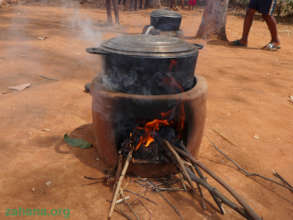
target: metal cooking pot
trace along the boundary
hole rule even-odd
[[[177,13],[173,11],[161,9],[159,9],[151,12],[150,18],[151,20],[151,25],[155,27],[155,29],[158,29],[164,31],[177,31],[179,30],[182,18],[181,14]]]
[[[103,43],[97,48],[88,48],[87,51],[92,54],[101,54],[103,58],[102,78],[104,86],[110,90],[134,94],[154,95],[165,94],[173,94],[188,90],[194,86],[196,82],[194,74],[198,53],[198,47],[188,43],[178,38],[162,36],[144,35],[126,35],[113,38]]]

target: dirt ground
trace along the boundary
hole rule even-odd
[[[11,219],[5,216],[6,210],[20,207],[25,208],[70,208],[70,219],[106,219],[112,193],[109,187],[102,184],[83,185],[90,182],[82,176],[103,177],[94,147],[84,150],[70,148],[63,141],[63,134],[72,132],[91,140],[89,125],[91,121],[91,96],[83,92],[83,86],[93,78],[99,70],[99,57],[85,53],[85,48],[97,45],[103,40],[122,33],[140,33],[144,25],[148,24],[150,10],[131,12],[121,11],[121,26],[109,27],[104,25],[106,15],[104,11],[90,6],[77,7],[33,4],[28,4],[0,9],[0,160],[1,168],[0,189],[0,219]],[[270,40],[266,25],[261,21],[255,21],[250,36],[248,49],[233,48],[214,42],[205,43],[205,49],[200,52],[196,73],[207,78],[209,88],[207,122],[199,159],[213,170],[244,197],[251,206],[266,220],[293,220],[293,194],[283,188],[258,179],[243,176],[208,143],[206,136],[210,138],[224,151],[246,169],[273,178],[272,169],[276,170],[289,182],[293,183],[293,103],[288,102],[288,96],[293,94],[293,25],[278,25],[283,49],[277,52],[268,52],[259,49]],[[198,201],[183,193],[165,193],[166,197],[179,209],[185,219],[244,219],[226,207],[225,217],[212,211],[203,212]],[[147,196],[159,204],[144,203],[152,213],[152,219],[178,219],[175,213],[157,194],[148,192]],[[202,11],[181,11],[183,18],[182,29],[190,42],[199,42],[193,39],[200,22]],[[243,18],[229,15],[227,25],[228,39],[237,39],[241,34]],[[9,91],[7,87],[29,82],[32,86],[20,92]],[[135,211],[144,219],[149,219],[149,214],[140,206],[136,206]],[[138,186],[128,177],[129,188],[137,192],[143,192],[143,188]],[[65,217],[19,217],[17,219],[61,219]],[[218,131],[236,145],[230,144],[213,131]],[[113,219],[124,219],[119,214],[115,213]],[[52,80],[43,77],[57,79]]]

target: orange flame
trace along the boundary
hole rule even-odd
[[[145,127],[138,127],[136,128],[140,130],[144,130],[144,132],[145,134],[142,136],[140,136],[139,141],[135,148],[136,152],[143,143],[145,147],[147,147],[155,140],[153,136],[155,132],[155,131],[159,131],[161,125],[169,126],[169,122],[166,120],[155,119],[153,120],[148,122],[143,126]]]

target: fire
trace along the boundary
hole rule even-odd
[[[143,144],[145,147],[149,147],[155,140],[155,136],[156,132],[158,132],[162,126],[172,126],[176,129],[178,138],[181,138],[184,127],[185,120],[186,118],[185,116],[184,103],[180,103],[180,104],[174,107],[168,111],[166,112],[162,112],[160,113],[161,119],[155,119],[146,123],[142,126],[137,126],[136,129],[138,130],[142,130],[144,134],[139,137],[138,143],[135,147],[135,151],[137,151]],[[183,92],[184,90],[182,86],[169,74],[167,74],[167,75],[163,80],[163,82],[171,87],[177,88],[179,91]],[[170,62],[169,71],[172,72],[172,70],[176,67],[177,63],[176,59],[171,59]],[[175,124],[175,115],[179,115],[178,119]],[[131,133],[129,137],[133,137],[133,133]]]
[[[154,135],[156,131],[159,131],[161,125],[169,126],[169,122],[166,120],[155,119],[153,120],[148,122],[143,126],[145,127],[137,127],[138,130],[144,130],[144,135],[142,136],[140,136],[139,141],[135,148],[136,152],[139,149],[142,144],[144,144],[145,147],[148,147],[155,139],[154,140]]]

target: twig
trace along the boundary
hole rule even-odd
[[[115,183],[113,189],[113,190],[116,189],[116,186],[118,182],[119,178],[121,174],[122,168],[123,159],[123,155],[121,154],[119,154],[118,158],[118,162],[115,175],[115,181],[114,181]]]
[[[116,201],[116,204],[119,204],[125,201],[130,199],[130,197],[128,196],[125,197]]]
[[[224,210],[222,206],[222,202],[215,194],[215,192],[214,194],[211,190],[210,193],[212,197],[220,211],[220,212],[223,216],[225,214]]]
[[[185,161],[184,160],[184,164],[190,167],[192,171],[189,171],[195,175],[197,174],[199,177],[201,179],[206,182],[206,178],[203,175],[200,170],[197,166],[195,166],[189,162]],[[224,212],[220,201],[216,196],[212,190],[209,190],[209,188],[207,188],[213,199],[218,207],[221,214],[224,214]],[[200,195],[201,199],[200,202],[201,206],[205,211],[207,208],[205,202],[205,200],[201,189],[200,184],[199,182],[195,181],[197,185]],[[173,146],[172,146],[173,148],[175,147]],[[184,147],[183,149],[185,149]]]
[[[236,144],[235,144],[231,141],[225,136],[221,133],[215,129],[210,129],[217,134],[223,139],[232,145],[237,146]]]
[[[124,202],[128,208],[130,212],[134,215],[137,220],[141,220],[140,219],[136,213],[132,208],[130,204],[126,201],[124,199]]]
[[[186,179],[189,184],[191,188],[192,192],[195,192],[195,190],[193,186],[192,181],[190,178],[180,157],[178,154],[173,148],[167,140],[163,140],[163,145],[171,152],[178,163],[179,167],[179,168],[181,171],[183,175]]]
[[[279,173],[274,170],[273,171],[273,175],[278,178],[285,184],[289,187],[293,189],[293,186],[286,181]]]
[[[92,177],[84,176],[85,179],[94,180],[98,180],[106,178],[104,177],[96,178]]]
[[[158,204],[154,201],[142,195],[141,195],[138,193],[125,189],[124,191],[127,192],[131,193],[137,196],[138,197],[145,199],[145,200],[154,204],[156,205]]]
[[[208,209],[207,208],[206,205],[204,201],[205,201],[204,198],[201,188],[199,183],[196,183],[198,188],[201,199],[201,205],[204,210]],[[191,168],[195,175],[197,173],[194,167],[192,165]],[[199,175],[200,174],[198,174],[200,178],[204,180],[204,177]]]
[[[184,189],[185,192],[187,192],[187,190],[186,186],[184,182],[184,177],[182,173],[180,173],[181,175],[181,179],[180,177],[181,184]]]
[[[116,207],[114,210],[115,211],[124,217],[129,220],[131,220],[131,218],[120,209]]]
[[[91,183],[84,184],[81,186],[92,185],[103,182],[105,180],[98,180],[100,181],[91,182]]]
[[[148,181],[149,184],[153,187],[154,191],[155,191],[160,195],[162,199],[166,201],[168,205],[172,208],[181,220],[183,220],[183,217],[182,216],[176,207],[162,194],[156,187],[152,182]]]
[[[160,191],[167,191],[171,192],[178,191],[186,191],[182,188],[177,188],[179,187],[175,188],[166,188],[158,187],[157,189]]]
[[[200,162],[194,159],[189,152],[184,151],[176,147],[174,147],[175,150],[183,156],[187,158],[192,164],[196,165],[202,169],[227,190],[236,200],[245,210],[244,212],[237,207],[237,206],[233,208],[235,210],[240,214],[250,219],[257,220],[261,220],[261,216],[260,218],[243,199],[229,186],[215,174],[210,170],[206,167]],[[221,198],[223,202],[224,202],[223,198]],[[201,181],[202,181],[202,179],[198,179]],[[231,202],[230,206],[232,204]]]
[[[206,136],[211,145],[220,153],[228,160],[233,163],[236,168],[243,174],[248,177],[253,177],[253,176],[261,178],[265,180],[273,183],[286,188],[292,192],[293,192],[293,187],[291,186],[285,185],[276,181],[272,179],[261,175],[256,173],[249,172],[240,166],[237,162],[232,159],[225,153],[214,143]]]
[[[125,175],[129,165],[129,163],[132,157],[133,150],[132,148],[130,152],[129,152],[126,160],[120,177],[116,187],[114,195],[110,209],[108,217],[108,219],[111,219],[112,214],[114,210],[117,198],[118,198],[118,194],[120,193],[120,188]]]
[[[152,213],[144,204],[140,199],[137,199],[137,200],[145,209],[149,214],[150,218],[150,220],[152,219]],[[132,203],[135,202],[134,200]]]
[[[147,187],[147,185],[140,182],[140,180],[134,180],[134,182],[135,182],[139,185],[143,187]]]
[[[192,173],[190,173],[190,175],[193,181],[198,183],[202,185],[204,187],[210,192],[212,196],[216,196],[217,198],[221,200],[221,202],[225,204],[237,212],[244,217],[249,218],[247,219],[252,219],[247,215],[245,210],[244,209],[239,207],[234,203],[231,201],[221,193],[214,187],[210,185],[204,180],[198,177]],[[190,170],[187,171],[191,172]]]
[[[125,196],[125,198],[122,194],[121,196],[124,198],[119,199],[116,201],[116,205],[121,203],[125,201],[125,200],[129,200],[131,198],[129,196]],[[112,203],[112,201],[110,200],[105,200],[108,202]]]
[[[45,79],[54,81],[58,81],[58,79],[48,77],[43,75],[39,75],[40,77]]]
[[[215,202],[221,214],[224,214],[224,210],[222,206],[222,202],[220,200],[215,194],[212,190],[208,190],[210,194]],[[195,176],[196,173],[202,180],[206,181],[206,177],[204,177],[204,176],[200,170],[197,166],[194,166],[188,162],[184,163],[187,164],[192,170]],[[203,209],[206,209],[206,206],[204,202],[205,201],[203,195],[200,185],[197,181],[196,183],[198,187],[201,198],[201,204]]]
[[[185,177],[189,183],[190,187],[191,185],[192,192],[195,192],[194,188],[191,181],[189,174],[187,172],[183,162],[182,161],[180,157],[177,153],[174,148],[168,141],[164,140],[164,142],[168,148],[173,154],[174,156],[177,160],[180,167],[181,167],[182,173]],[[203,209],[205,210],[206,208],[206,206],[204,202],[204,199],[202,191],[198,182],[196,182],[198,189],[200,194],[201,200],[200,202]],[[222,213],[222,208],[223,207],[219,206],[218,199],[217,201],[212,193],[211,193],[216,203],[219,207],[219,208]],[[203,175],[201,178],[205,179],[204,178]]]

